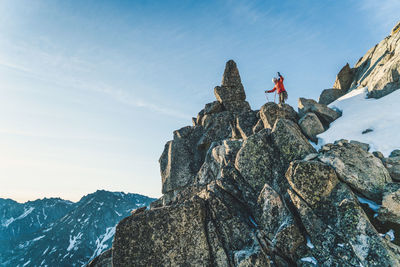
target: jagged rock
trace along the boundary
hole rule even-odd
[[[233,60],[229,60],[228,62],[227,60],[221,84],[223,86],[233,86],[233,87],[242,85],[241,80],[238,69],[236,64]]]
[[[272,131],[272,136],[273,142],[277,150],[281,161],[285,167],[285,171],[291,161],[304,158],[308,154],[317,152],[309,142],[302,133],[297,124],[290,120],[282,119],[278,119],[275,124]]]
[[[278,168],[279,164],[277,160],[274,156],[274,149],[270,139],[271,137],[270,129],[265,129],[245,140],[237,155],[235,163],[236,168],[257,193],[260,192],[266,183],[272,185],[274,181],[275,173],[274,169]]]
[[[236,127],[239,131],[243,139],[247,139],[249,136],[253,134],[253,128],[256,124],[258,120],[255,111],[250,111],[246,112],[243,112],[237,115],[236,118]]]
[[[285,104],[279,105],[275,103],[271,102],[268,102],[261,107],[260,112],[260,117],[262,120],[264,124],[264,128],[272,128],[274,125],[277,119],[282,118],[290,120],[297,123],[298,119],[298,116],[296,112],[290,105]]]
[[[233,60],[229,60],[226,64],[225,70],[223,75],[222,82],[221,86],[215,86],[214,93],[218,101],[222,103],[234,101],[245,101],[246,97],[245,93],[236,64]]]
[[[302,131],[308,138],[314,142],[318,141],[316,136],[321,133],[324,132],[324,128],[322,124],[318,118],[314,113],[308,112],[299,120],[298,124],[300,127]]]
[[[223,107],[221,103],[217,101],[215,101],[210,103],[209,103],[205,105],[204,111],[204,115],[209,114],[217,113],[223,111]]]
[[[323,90],[319,97],[318,103],[328,105],[342,96],[346,93],[346,90],[344,90],[332,88],[333,89],[327,89]]]
[[[368,96],[374,98],[380,98],[400,88],[400,47],[400,34],[397,33],[387,37],[368,51],[356,64],[354,68],[355,70],[354,80],[351,88],[368,87]]]
[[[366,143],[358,142],[360,141],[350,140],[350,143],[356,145],[357,145],[363,149],[363,150],[367,152],[368,150],[369,152],[370,146],[370,145]]]
[[[135,216],[130,216],[124,219],[118,224],[113,244],[113,266],[182,266],[186,265],[199,266],[206,264],[211,264],[208,241],[208,234],[206,231],[206,216],[207,212],[204,201],[197,198],[179,205],[171,206],[150,210]]]
[[[336,175],[335,171],[329,166],[323,163],[316,161],[304,161],[298,160],[291,163],[286,174],[286,177],[291,187],[306,203],[312,207],[318,202],[330,195],[333,189],[339,182]],[[310,179],[310,177],[316,177],[316,179]]]
[[[385,159],[384,158],[383,152],[382,154],[380,151],[375,151],[371,153],[373,154],[373,155],[381,160]]]
[[[253,134],[257,133],[263,129],[264,129],[264,124],[262,120],[263,119],[258,119],[257,123],[256,124],[253,128],[252,131],[253,129]]]
[[[240,112],[252,111],[251,110],[249,103],[246,101],[224,101],[223,104],[224,108],[229,111],[237,113]]]
[[[397,150],[393,150],[389,156],[390,157],[399,157],[400,155],[400,150],[396,149]]]
[[[204,115],[204,109],[202,109],[198,114],[196,118],[196,124],[193,126],[201,125]]]
[[[112,267],[112,249],[109,249],[102,253],[86,265],[88,266],[86,267]]]
[[[201,151],[197,147],[198,141],[203,133],[203,129],[200,127],[192,127],[188,126],[174,132],[174,138],[166,144],[163,152],[159,160],[162,179],[162,192],[164,193],[181,188],[193,183],[196,174],[203,162],[203,156]]]
[[[318,157],[318,153],[313,153],[309,154],[303,158],[304,161],[308,161],[316,159]]]
[[[397,33],[398,31],[399,33],[400,26],[400,22],[398,22],[392,29],[391,31],[391,35],[393,35]]]
[[[308,235],[313,248],[311,252],[319,266],[368,266],[396,266],[400,264],[399,257],[373,227],[353,194],[345,184],[339,182],[334,171],[327,166],[323,168],[322,163],[306,161],[296,161],[287,173],[288,181],[295,187],[288,191],[291,200],[295,207]],[[316,190],[312,191],[307,185],[309,185]],[[299,173],[293,169],[300,169]],[[328,189],[322,188],[326,185]]]
[[[388,221],[391,222],[395,223],[400,224],[400,183],[390,183],[385,186],[385,189],[383,194],[382,205],[379,210],[379,214],[378,219],[384,222]]]
[[[350,67],[348,63],[340,70],[336,78],[335,84],[334,82],[333,88],[342,90],[344,93],[349,89],[354,78],[354,70],[351,68]]]
[[[392,153],[390,157],[389,155],[389,158],[385,158],[384,157],[383,162],[389,173],[391,177],[394,181],[400,182],[400,156],[392,156]]]
[[[385,168],[380,160],[364,150],[360,146],[341,141],[335,145],[331,145],[329,151],[323,151],[319,156],[319,160],[333,167],[337,173],[340,179],[346,183],[356,191],[371,199],[378,200],[381,198],[383,189],[385,184],[392,181],[388,172]]]
[[[235,162],[236,155],[242,144],[242,141],[238,140],[225,140],[218,142],[213,142],[208,150],[203,164],[198,173],[196,177],[196,183],[201,185],[205,185],[209,183],[213,180],[220,179],[221,175],[222,168],[227,165],[231,162]]]
[[[142,208],[135,209],[131,211],[131,215],[136,215],[143,212],[148,208],[146,207],[140,207]]]
[[[163,204],[163,200],[164,199],[160,198],[156,200],[151,203],[150,204],[150,209],[158,208],[162,206]]]
[[[282,252],[291,257],[292,260],[295,260],[297,251],[300,245],[305,244],[305,240],[296,224],[292,215],[286,207],[279,194],[266,183],[258,198],[258,203],[262,211],[261,218],[259,218],[260,226],[262,227],[263,231],[275,246],[279,247]]]
[[[320,104],[315,101],[311,99],[299,98],[298,105],[298,112],[300,117],[303,117],[306,113],[311,112],[316,114],[320,120],[323,125],[327,127],[329,126],[329,124],[341,116],[342,115],[338,112],[326,106],[327,105]]]
[[[222,103],[238,101],[243,101],[245,100],[245,96],[244,91],[242,86],[235,87],[229,86],[216,86],[214,89],[214,93],[218,101]]]
[[[204,132],[199,141],[197,146],[204,147],[206,151],[212,142],[222,140],[230,137],[232,130],[231,126],[234,122],[234,117],[232,113],[227,111],[223,112],[205,115],[203,119],[202,124],[204,128]]]

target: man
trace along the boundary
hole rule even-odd
[[[279,104],[284,104],[286,99],[288,98],[288,96],[283,84],[283,80],[284,80],[283,76],[278,72],[279,79],[278,79],[274,77],[272,80],[275,85],[273,89],[272,90],[264,91],[267,93],[271,93],[275,91],[276,90],[279,96]]]

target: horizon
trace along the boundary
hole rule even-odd
[[[51,197],[44,197],[35,199],[27,200],[23,202],[18,201],[11,198],[4,198],[0,197],[0,199],[7,200],[11,200],[16,202],[19,204],[25,204],[29,202],[42,201],[40,200],[51,199],[58,199],[71,202],[74,203],[76,203],[82,200],[82,198],[87,197],[85,196],[91,195],[97,193],[97,191],[105,191],[111,193],[120,193],[127,194],[138,195],[150,198],[157,199],[157,198],[150,197],[139,193],[132,192],[116,191],[112,191],[101,189],[97,189],[97,190],[93,192],[87,193],[83,195],[78,199],[74,201],[67,199],[62,198],[57,196],[55,197],[49,196]]]
[[[290,103],[297,110],[297,98],[302,97],[317,99],[323,89],[331,88],[340,69],[348,62],[351,67],[371,48],[387,36],[398,21],[399,2],[392,0],[377,2],[370,0],[362,1],[294,2],[267,3],[260,1],[234,1],[229,0],[196,2],[164,1],[159,3],[90,1],[78,3],[41,0],[33,2],[4,0],[0,4],[0,174],[2,184],[0,198],[9,198],[20,203],[52,197],[78,202],[81,197],[102,188],[107,191],[134,193],[156,198],[161,197],[161,179],[158,161],[166,142],[172,138],[172,131],[191,124],[191,119],[208,103],[215,100],[213,89],[220,84],[226,61],[233,59],[237,64],[249,103],[254,111],[265,103],[264,89],[272,89],[271,79],[279,70],[284,77]]]

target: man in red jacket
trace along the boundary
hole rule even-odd
[[[283,82],[284,79],[282,75],[278,72],[279,79],[278,79],[274,77],[273,80],[273,81],[275,84],[274,88],[272,90],[264,91],[267,93],[271,93],[275,91],[276,90],[279,96],[279,104],[283,104],[288,97],[287,93],[284,87]]]

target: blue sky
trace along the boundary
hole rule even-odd
[[[337,73],[348,61],[352,66],[370,48],[385,37],[398,20],[399,2],[391,0],[379,1],[235,1],[227,0],[205,1],[111,1],[1,0],[0,8],[0,196],[23,201],[55,196],[76,201],[83,195],[99,189],[140,193],[156,197],[161,195],[161,180],[157,162],[166,141],[172,138],[172,131],[191,123],[191,119],[209,102],[214,100],[213,87],[220,84],[225,62],[230,59],[236,60],[251,107],[257,110],[265,101],[264,89],[272,89],[271,79],[278,70],[286,77],[285,84],[289,92],[289,103],[297,107],[297,98],[301,96],[317,99],[321,90],[332,86]]]

